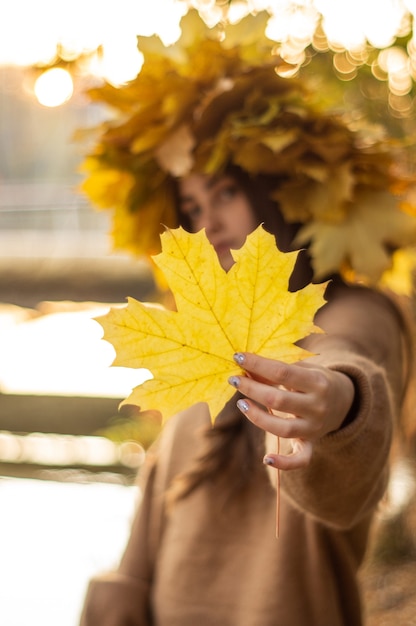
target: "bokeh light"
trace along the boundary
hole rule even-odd
[[[61,68],[52,68],[42,73],[37,79],[34,86],[34,92],[39,103],[48,107],[54,107],[59,106],[68,101],[72,96],[74,87],[72,78],[69,72]]]
[[[88,67],[88,72],[103,78],[116,87],[130,80],[134,79],[140,71],[143,63],[143,56],[137,46],[136,37],[127,39],[122,42],[113,37],[106,40],[102,47],[102,51],[94,55],[90,60]]]
[[[345,81],[354,79],[362,65],[369,63],[375,78],[386,81],[392,96],[403,97],[411,92],[416,76],[416,47],[412,32],[412,26],[416,11],[416,0],[347,0],[335,2],[331,0],[226,0],[154,0],[150,3],[136,0],[119,0],[115,5],[114,0],[73,0],[70,4],[60,0],[16,0],[0,5],[0,65],[11,64],[33,67],[64,67],[66,62],[75,80],[92,75],[118,86],[134,78],[140,71],[143,59],[137,44],[137,36],[158,34],[165,46],[171,45],[180,37],[180,18],[191,8],[197,9],[210,28],[225,18],[234,23],[250,12],[267,11],[270,16],[266,29],[267,36],[276,42],[278,54],[296,70],[308,60],[307,48],[333,53],[336,76]],[[402,42],[398,46],[397,38],[408,38],[407,48]],[[369,61],[369,50],[376,51]],[[76,63],[76,72],[69,66]]]

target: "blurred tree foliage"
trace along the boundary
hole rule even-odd
[[[409,147],[414,148],[416,133],[416,44],[413,38],[413,17],[409,10],[405,11],[406,4],[402,8],[405,24],[386,48],[382,49],[367,43],[354,51],[347,50],[340,45],[329,44],[323,28],[324,16],[319,11],[320,4],[311,0],[286,0],[274,5],[260,0],[189,0],[189,6],[196,7],[204,20],[214,8],[218,11],[216,27],[221,31],[221,19],[226,20],[233,9],[241,10],[242,6],[254,13],[263,5],[271,16],[273,11],[300,12],[310,9],[316,12],[318,17],[312,43],[302,43],[302,37],[297,38],[297,33],[291,31],[290,35],[300,51],[296,69],[301,76],[313,77],[324,101],[330,106],[336,106],[359,121],[363,117],[375,124],[383,124],[391,136],[404,140]],[[385,51],[397,52],[408,73],[409,90],[392,90],[390,77],[379,63],[380,53]],[[92,52],[87,54],[83,53],[69,61],[65,56],[62,46],[57,44],[55,61],[32,68],[36,75],[52,67],[61,67],[70,71],[75,79],[83,73],[89,56],[94,56]],[[96,51],[99,57],[103,50],[100,45]],[[276,43],[276,49],[283,48],[285,44]],[[345,5],[341,4],[340,8],[345,12]],[[381,17],[374,15],[374,21]]]
[[[323,98],[327,100],[328,105],[338,106],[358,121],[363,116],[375,124],[383,124],[392,136],[403,140],[407,138],[407,145],[414,145],[416,134],[416,89],[414,83],[411,91],[403,95],[396,95],[391,92],[387,81],[375,77],[368,62],[357,67],[353,75],[344,76],[337,71],[334,63],[337,53],[330,50],[323,52],[317,52],[311,45],[306,51],[306,60],[299,71],[299,76],[306,75],[315,77]],[[378,51],[373,49],[369,55],[375,57]]]

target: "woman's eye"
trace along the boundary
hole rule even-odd
[[[227,185],[219,190],[218,193],[218,197],[223,200],[229,200],[235,197],[236,194],[238,190],[237,189],[235,185]]]
[[[187,207],[186,211],[186,215],[187,215],[189,219],[194,221],[198,219],[201,214],[201,210],[199,206],[195,205],[196,206]]]

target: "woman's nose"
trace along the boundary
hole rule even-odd
[[[211,233],[217,233],[221,228],[221,218],[218,211],[210,209],[204,212],[203,221],[204,222],[203,226],[205,229],[207,236],[209,237]]]

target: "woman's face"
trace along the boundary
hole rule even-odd
[[[255,216],[248,199],[242,188],[233,177],[226,175],[219,177],[212,177],[200,174],[193,174],[179,181],[179,208],[181,213],[186,216],[192,232],[196,232],[204,228],[208,239],[215,249],[222,267],[228,271],[234,262],[230,250],[239,248],[243,245],[248,234],[252,232],[258,225]]]

